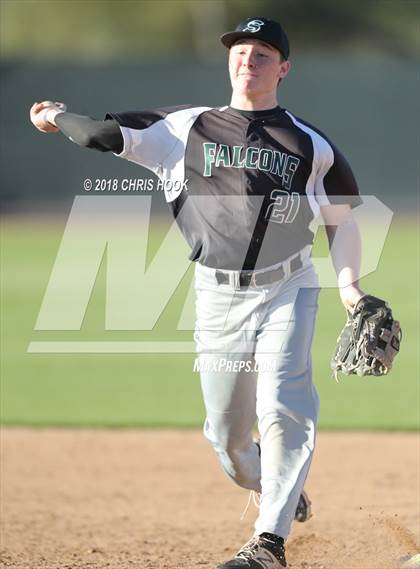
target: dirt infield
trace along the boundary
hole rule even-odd
[[[228,558],[251,535],[256,509],[251,507],[243,523],[239,519],[248,499],[247,492],[234,486],[222,472],[208,444],[198,431],[38,430],[2,429],[2,518],[1,567],[20,569],[159,569],[214,568],[217,563]],[[419,551],[419,437],[415,434],[321,433],[307,488],[313,502],[314,517],[306,524],[295,524],[286,546],[290,569],[384,569],[400,567],[403,560]]]

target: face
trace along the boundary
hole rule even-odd
[[[237,92],[242,92],[248,94],[261,95],[265,93],[271,93],[276,91],[279,80],[286,76],[290,68],[290,63],[285,61],[278,50],[271,46],[258,40],[245,38],[246,39],[240,40],[231,47],[229,53],[229,72],[233,90]]]

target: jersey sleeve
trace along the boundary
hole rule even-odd
[[[123,137],[123,147],[122,152],[115,155],[141,165],[158,174],[165,160],[172,152],[180,140],[183,128],[182,121],[169,120],[173,113],[186,107],[171,107],[171,108],[148,111],[136,112],[108,113],[105,118],[117,120]]]
[[[321,139],[322,143],[318,145],[317,152],[317,169],[314,190],[316,200],[320,206],[342,204],[349,204],[352,208],[361,204],[362,202],[357,183],[351,168],[348,162],[344,156],[335,145],[325,139]]]

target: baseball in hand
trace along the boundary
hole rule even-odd
[[[54,109],[59,112],[66,111],[66,105],[61,102],[48,101],[38,102],[34,103],[30,110],[30,115],[31,121],[38,130],[45,133],[57,132],[59,129],[55,126],[50,123],[47,119],[46,113],[46,109]],[[49,116],[51,117],[51,113]]]

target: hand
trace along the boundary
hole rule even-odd
[[[40,103],[37,102],[33,104],[30,110],[30,118],[35,127],[42,132],[47,133],[58,132],[59,129],[53,124],[54,119],[56,115],[66,110],[66,106],[64,103],[48,101],[44,101]],[[48,111],[44,110],[48,108]],[[47,118],[47,113],[48,115],[48,121]]]
[[[343,304],[347,311],[352,312],[357,303],[362,297],[366,295],[360,288],[354,285],[350,285],[340,289],[340,297]]]

